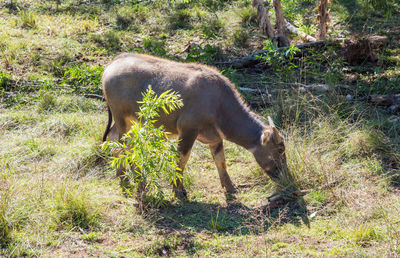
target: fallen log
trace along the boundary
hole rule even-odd
[[[95,94],[84,94],[84,97],[88,98],[95,99],[102,101],[105,101],[105,98],[103,96]]]
[[[232,66],[232,67],[237,69],[246,68],[254,66],[262,61],[259,57],[263,55],[267,54],[271,52],[271,50],[258,50],[248,56],[239,58],[236,58],[232,60],[223,62],[215,62],[211,64],[215,65]],[[321,41],[309,42],[305,43],[296,45],[295,46],[301,50],[304,49],[309,48],[313,48],[325,46],[339,45],[341,41],[337,40],[330,41],[320,40]],[[283,51],[289,48],[290,47],[280,47],[273,50],[274,51]]]
[[[337,47],[341,50],[341,54],[349,63],[356,63],[361,61],[376,61],[376,55],[373,50],[382,47],[387,41],[387,37],[383,36],[371,36],[371,37],[354,40],[340,38],[329,40],[320,40],[294,45],[301,50],[300,54],[304,54],[306,49],[313,48],[320,48],[331,46]],[[234,68],[239,69],[253,67],[261,62],[260,56],[268,54],[272,50],[258,50],[247,56],[233,59],[233,60],[221,62],[213,62],[212,65],[231,66]],[[273,50],[272,51],[283,51],[288,49],[290,47],[280,47]]]
[[[370,96],[369,96],[367,100],[372,103],[378,105],[383,106],[387,106],[400,105],[400,94],[388,95],[381,95],[375,94]]]
[[[285,21],[285,26],[286,30],[293,34],[300,36],[304,41],[309,42],[313,42],[317,41],[317,39],[303,32],[302,32],[296,27],[290,23],[286,20]]]
[[[256,95],[269,95],[269,93],[286,92],[290,90],[297,90],[304,94],[306,93],[313,92],[321,93],[326,92],[336,91],[344,95],[344,94],[348,94],[349,92],[353,92],[353,90],[350,86],[346,85],[338,85],[332,86],[324,84],[312,84],[308,85],[299,83],[291,83],[289,84],[290,88],[276,90],[278,89],[273,89],[267,92],[268,91],[258,88],[257,89],[242,87],[237,88],[242,92],[248,93]]]

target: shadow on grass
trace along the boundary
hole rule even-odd
[[[227,196],[227,206],[193,201],[188,201],[176,204],[170,204],[163,208],[154,211],[149,214],[148,218],[154,221],[156,226],[166,234],[178,231],[204,231],[210,233],[220,233],[234,235],[259,234],[268,231],[271,227],[288,223],[299,225],[301,220],[308,225],[306,204],[302,198],[285,204],[278,208],[269,211],[260,207],[254,208],[247,207],[236,200],[234,196]]]

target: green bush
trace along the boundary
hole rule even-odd
[[[143,48],[151,53],[159,56],[163,56],[166,55],[167,51],[164,47],[166,43],[166,41],[164,40],[159,40],[153,37],[149,36],[145,36],[143,39]]]
[[[239,28],[233,32],[232,36],[232,40],[235,45],[241,47],[245,47],[247,44],[249,37],[249,36],[246,30],[242,29],[243,28]]]
[[[29,29],[33,29],[37,27],[37,17],[35,13],[33,11],[29,10],[24,10],[19,12],[19,17],[20,23],[22,28]]]
[[[206,44],[204,47],[201,43],[200,45],[195,47],[191,49],[186,58],[186,61],[191,62],[199,62],[208,63],[218,58],[221,54],[221,49],[217,47],[211,46],[210,44]]]
[[[208,38],[208,39],[212,38],[216,38],[223,27],[223,23],[222,22],[218,17],[209,15],[204,19],[203,19],[201,27],[202,34]]]
[[[178,29],[189,28],[190,28],[191,24],[192,15],[190,11],[191,10],[183,9],[176,9],[169,15],[168,20],[170,24],[170,28],[174,30]]]
[[[257,13],[255,9],[251,6],[248,6],[243,8],[237,12],[241,20],[242,25],[247,26],[256,26],[257,24]]]
[[[73,90],[73,92],[78,93],[82,92],[91,93],[102,94],[101,86],[101,78],[103,71],[103,66],[92,66],[84,64],[82,65],[76,65],[67,69],[64,74],[64,79],[62,82],[62,84],[70,86]]]
[[[120,8],[117,10],[116,23],[117,26],[122,29],[127,29],[137,22],[143,22],[147,19],[148,15],[147,8],[141,4],[136,4],[138,5],[130,6],[124,6]]]
[[[106,49],[110,51],[115,51],[119,50],[121,43],[120,38],[117,32],[113,31],[114,30],[110,30],[102,34],[92,34],[91,39],[98,44]]]
[[[178,173],[179,168],[177,162],[178,156],[178,152],[175,146],[177,140],[167,140],[167,134],[164,130],[163,126],[159,127],[155,127],[154,123],[161,110],[167,114],[179,108],[183,105],[182,101],[177,94],[169,90],[157,96],[150,85],[148,89],[143,95],[143,100],[137,103],[141,104],[138,114],[139,121],[133,124],[130,130],[124,136],[121,142],[107,142],[103,145],[105,149],[111,149],[121,154],[117,157],[113,158],[110,163],[112,168],[119,168],[124,167],[125,173],[131,182],[135,183],[139,190],[138,200],[143,204],[146,203],[153,204],[160,206],[164,204],[164,193],[161,188],[160,179],[166,178],[169,184],[176,185],[177,181],[182,179],[180,173]]]

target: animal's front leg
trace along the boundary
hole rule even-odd
[[[209,144],[210,149],[215,163],[216,164],[219,175],[222,187],[225,188],[228,193],[236,193],[237,191],[232,182],[227,172],[223,145],[222,139],[220,142],[213,144]]]
[[[187,197],[187,193],[183,185],[183,175],[184,169],[189,158],[194,142],[197,137],[197,130],[189,130],[182,132],[180,136],[179,137],[178,149],[179,153],[179,166],[180,170],[179,172],[181,175],[182,180],[177,180],[177,184],[174,188],[175,196],[180,199],[186,199]]]

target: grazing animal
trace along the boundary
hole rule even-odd
[[[140,108],[137,102],[141,100],[141,94],[151,85],[153,90],[158,94],[171,89],[180,94],[183,101],[183,107],[169,114],[161,113],[155,125],[163,125],[166,131],[179,137],[178,151],[180,156],[179,165],[182,175],[193,145],[196,139],[209,146],[218,171],[222,187],[229,193],[235,193],[236,189],[227,172],[223,144],[223,138],[244,147],[251,152],[262,169],[273,179],[277,179],[279,170],[286,166],[284,139],[271,120],[269,125],[265,124],[253,113],[249,109],[235,89],[233,84],[216,69],[203,65],[191,63],[181,63],[142,54],[121,54],[107,66],[103,73],[102,80],[103,93],[109,107],[109,121],[102,140],[106,140],[109,133],[111,139],[118,140],[130,129],[131,121],[137,120],[136,114]],[[186,198],[186,192],[181,181],[173,188],[177,197]],[[123,176],[122,170],[117,170],[117,176]],[[111,128],[112,116],[115,122]]]

